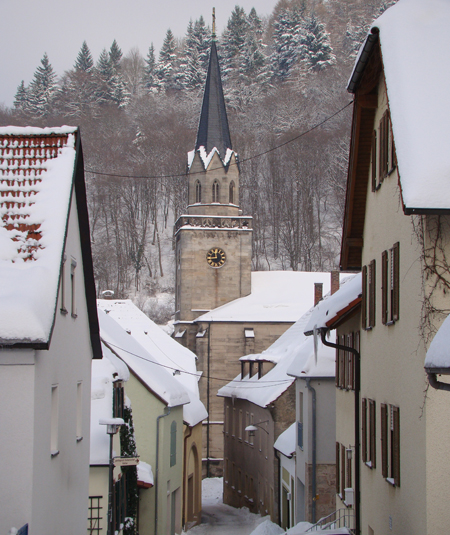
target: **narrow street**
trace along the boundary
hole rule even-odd
[[[223,482],[222,478],[204,479],[203,484],[202,509],[202,524],[188,531],[190,535],[250,535],[264,520],[261,516],[250,513],[247,508],[239,509],[229,506],[222,503],[222,488]]]

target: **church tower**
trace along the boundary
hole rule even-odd
[[[251,264],[252,218],[242,216],[239,207],[239,167],[236,153],[233,151],[226,110],[216,45],[213,34],[209,65],[195,149],[188,154],[188,202],[187,213],[179,217],[175,224],[176,260],[176,293],[175,297],[176,311],[176,338],[190,349],[195,350],[196,328],[191,323],[200,315],[240,297],[251,294]]]

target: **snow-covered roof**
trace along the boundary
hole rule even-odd
[[[73,127],[50,128],[14,127],[0,127],[0,343],[8,345],[23,343],[46,344],[50,339],[56,306],[60,269],[75,171],[76,151],[75,141],[77,129]]]
[[[113,381],[115,372],[124,382],[128,379],[129,373],[125,364],[112,353],[107,347],[103,345],[103,359],[93,360],[92,365],[91,396],[91,413],[90,436],[90,465],[109,465],[109,454],[110,440],[109,436],[106,432],[106,426],[99,424],[100,420],[107,420],[112,418]]]
[[[170,407],[182,405],[190,401],[188,394],[186,390],[178,380],[172,375],[172,371],[167,369],[151,354],[131,336],[106,312],[99,309],[98,314],[99,323],[102,342],[110,348],[118,357],[124,361],[132,372],[156,395],[165,403]]]
[[[450,209],[450,189],[448,185],[450,174],[450,153],[447,140],[450,115],[447,90],[450,80],[448,66],[448,49],[450,14],[450,2],[446,0],[399,0],[397,4],[389,8],[371,26],[379,29],[379,36],[398,164],[403,201],[407,212],[426,210]],[[360,69],[357,61],[354,72]]]
[[[296,431],[297,423],[295,422],[291,425],[282,433],[280,435],[274,444],[274,448],[280,452],[287,457],[291,457],[295,453],[296,447]]]
[[[430,345],[426,355],[424,367],[427,369],[450,369],[450,315],[448,315],[434,337]]]
[[[209,166],[213,157],[216,152],[225,167],[227,167],[231,160],[233,153],[237,159],[236,153],[231,149],[227,148],[226,150],[225,157],[222,159],[220,156],[219,150],[214,146],[208,154],[204,146],[200,146],[197,151],[193,150],[188,152],[188,168],[190,171],[196,152],[198,153],[205,169],[206,170]]]
[[[207,412],[199,397],[198,381],[199,377],[196,367],[196,355],[174,340],[129,300],[98,300],[98,308],[106,312],[108,317],[112,318],[126,331],[127,335],[137,341],[154,360],[160,364],[160,368],[166,371],[170,377],[184,388],[189,397],[189,402],[183,406],[183,418],[187,424],[193,426],[207,417]],[[177,369],[180,373],[174,376],[172,375]]]
[[[196,321],[215,322],[281,322],[292,323],[298,320],[314,304],[314,283],[323,283],[323,294],[329,291],[331,282],[330,273],[313,272],[273,271],[251,272],[251,294],[245,297],[239,298],[200,316]]]
[[[337,319],[355,306],[360,300],[362,292],[362,283],[361,272],[343,280],[339,289],[332,295],[327,295],[314,309],[305,328],[305,333],[312,334],[314,328],[319,329],[326,328],[333,324]]]
[[[138,486],[142,486],[149,487],[154,485],[154,478],[152,469],[151,465],[143,461],[139,461],[137,468],[137,474]]]

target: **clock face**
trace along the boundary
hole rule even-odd
[[[216,247],[215,247],[208,252],[206,257],[208,264],[212,267],[217,268],[223,266],[225,262],[226,258],[225,252],[220,248]]]

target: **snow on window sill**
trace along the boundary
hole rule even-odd
[[[373,468],[372,463],[372,461],[368,461],[364,463],[366,464],[365,465],[371,469]]]
[[[51,452],[51,456],[52,458],[58,456],[60,452],[59,450],[54,450],[52,451]]]
[[[75,319],[79,316],[76,314],[72,313],[71,316],[71,317]]]
[[[395,481],[393,478],[386,478],[386,481],[391,485],[395,487],[396,486]]]
[[[81,442],[83,440],[83,436],[77,436],[76,439],[77,442]]]
[[[65,308],[60,308],[60,313],[64,315],[67,315],[68,314],[68,310],[64,307]]]
[[[386,326],[390,326],[395,324],[395,321],[393,320],[389,321],[386,323]]]

